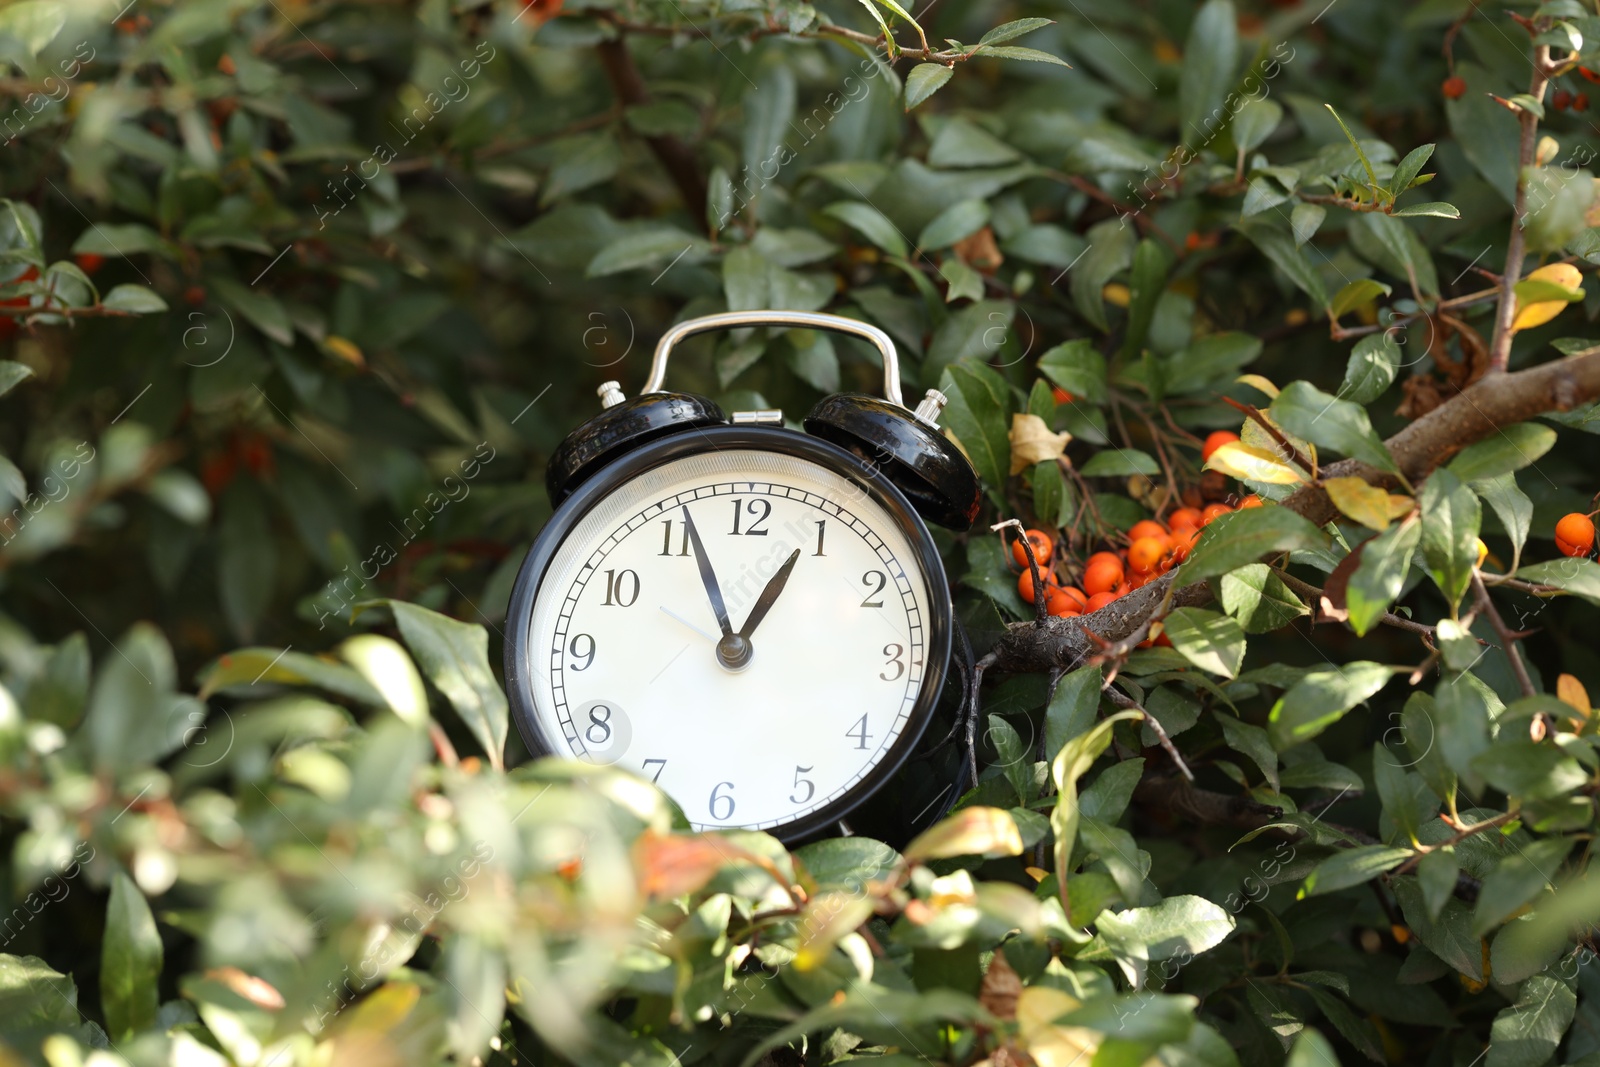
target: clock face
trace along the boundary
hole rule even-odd
[[[525,644],[517,670],[531,696],[532,731],[548,752],[635,770],[674,797],[696,828],[788,828],[842,811],[897,765],[926,723],[948,651],[947,597],[934,604],[929,588],[944,590],[936,552],[904,504],[820,464],[833,449],[806,439],[788,452],[711,446],[648,468],[605,489],[549,551],[530,609],[510,622]],[[796,438],[788,431],[730,430],[719,436],[743,441],[764,433]]]

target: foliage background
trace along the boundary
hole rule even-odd
[[[784,849],[763,835],[690,836],[665,800],[626,777],[525,760],[492,673],[511,578],[548,512],[542,462],[612,377],[637,390],[653,339],[676,318],[734,307],[824,308],[877,321],[902,346],[908,388],[946,387],[952,427],[992,490],[987,516],[1069,527],[1076,557],[1144,515],[1163,487],[1200,487],[1199,438],[1242,421],[1220,396],[1268,404],[1242,372],[1357,399],[1382,437],[1492,369],[1496,299],[1519,178],[1519,118],[1492,100],[1527,91],[1538,34],[1560,54],[1600,35],[1592,7],[1458,2],[935,2],[919,18],[931,47],[888,4],[483,2],[18,2],[0,8],[6,213],[0,216],[0,495],[9,498],[0,555],[1,1057],[6,1063],[577,1062],[1295,1063],[1600,1063],[1600,982],[1582,932],[1599,917],[1590,864],[1596,763],[1583,681],[1600,684],[1590,570],[1525,573],[1583,595],[1540,598],[1498,583],[1539,697],[1528,701],[1485,618],[1439,591],[1467,577],[1479,493],[1491,576],[1550,557],[1555,518],[1589,506],[1597,455],[1586,408],[1477,454],[1497,487],[1429,479],[1417,567],[1398,566],[1405,607],[1430,633],[1312,622],[1304,598],[1249,571],[1276,598],[1189,617],[1200,637],[1122,663],[1123,698],[1144,702],[1202,778],[1182,786],[1147,724],[1096,718],[1101,667],[1010,676],[985,690],[984,777],[953,823],[903,853],[867,840]],[[826,392],[879,389],[870,353],[847,340],[797,333],[694,341],[673,366],[673,385],[797,417]],[[1594,126],[1581,73],[1538,90],[1554,147],[1523,180],[1529,251],[1589,269]],[[980,527],[942,542],[979,652],[1026,614],[999,540]],[[1552,322],[1516,333],[1510,368],[1585,357],[1600,286]],[[1012,413],[1071,432],[1070,466],[1011,467]],[[1342,517],[1339,542],[1291,537],[1298,575],[1317,584],[1365,533]],[[1324,688],[1294,732],[1274,705],[1308,670]],[[1432,183],[1397,200],[1396,163],[1426,143]],[[993,27],[1026,17],[1015,36],[969,51]],[[1282,829],[1231,847],[1275,809]],[[905,57],[873,37],[888,18]]]

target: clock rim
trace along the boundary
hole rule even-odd
[[[861,486],[907,537],[915,561],[923,572],[929,602],[924,677],[904,730],[889,751],[845,795],[805,817],[761,830],[787,843],[820,835],[874,795],[900,771],[918,748],[932,719],[947,678],[952,645],[954,606],[943,562],[926,525],[905,496],[879,469],[833,443],[788,429],[742,426],[719,426],[686,430],[645,444],[592,475],[557,508],[529,548],[516,577],[507,610],[504,655],[505,688],[513,721],[533,757],[564,755],[540,728],[528,664],[533,609],[551,563],[567,536],[603,498],[629,480],[672,461],[704,453],[739,448],[778,453],[814,463]]]

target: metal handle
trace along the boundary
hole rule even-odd
[[[901,408],[905,406],[899,383],[898,357],[893,342],[884,331],[867,323],[833,314],[795,311],[756,310],[713,314],[684,321],[672,327],[660,338],[655,349],[649,377],[643,389],[645,393],[662,391],[671,349],[679,342],[691,336],[712,331],[735,328],[776,326],[818,329],[858,336],[872,343],[882,356],[884,367],[884,397]]]

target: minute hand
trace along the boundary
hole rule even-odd
[[[723,636],[731,635],[733,631],[724,600],[713,569],[702,541],[686,506],[683,511],[685,525],[696,559],[700,575],[713,611]]]
[[[796,549],[764,588],[738,635],[748,640],[756,628],[768,613],[782,591],[800,556],[800,550]]]

